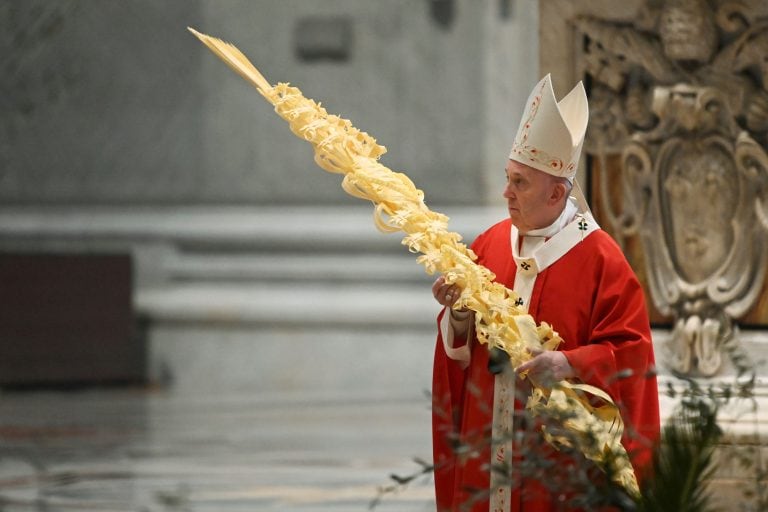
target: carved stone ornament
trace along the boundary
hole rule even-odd
[[[621,245],[626,237],[639,235],[643,248],[650,291],[657,309],[675,321],[669,344],[669,367],[680,374],[710,376],[720,371],[725,347],[738,345],[734,321],[752,308],[764,283],[768,258],[768,60],[768,20],[754,14],[760,10],[743,1],[672,0],[644,6],[631,24],[584,17],[575,21],[586,42],[582,63],[585,72],[592,77],[591,122],[586,147],[600,162],[601,206]],[[624,204],[617,211],[609,197],[607,162],[610,155],[620,155]]]

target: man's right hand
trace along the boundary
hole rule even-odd
[[[457,301],[461,293],[461,289],[455,284],[452,285],[446,284],[444,276],[440,276],[433,284],[432,289],[433,295],[436,301],[443,306],[451,308]]]

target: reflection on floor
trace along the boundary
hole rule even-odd
[[[406,398],[354,396],[299,396],[295,395],[190,397],[145,390],[89,390],[64,392],[7,392],[0,394],[0,508],[4,511],[116,511],[159,512],[256,511],[335,512],[368,510],[379,486],[392,484],[389,474],[410,475],[422,469],[413,459],[431,460],[429,400],[417,394]],[[399,492],[385,495],[374,509],[382,511],[417,512],[435,510],[431,478],[421,477]]]

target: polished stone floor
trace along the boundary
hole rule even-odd
[[[1,392],[0,397],[0,509],[4,511],[131,511],[152,512],[255,511],[336,512],[369,510],[381,487],[391,485],[390,473],[406,476],[421,471],[415,458],[430,460],[429,401],[418,392],[406,397],[364,396],[354,392],[332,396],[283,395],[255,396],[188,396],[153,390],[90,390],[71,391]],[[383,495],[373,510],[408,512],[433,510],[432,481],[423,475],[401,490]]]

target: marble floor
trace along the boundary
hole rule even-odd
[[[421,476],[396,493],[386,493],[375,503],[380,487],[393,484],[389,474],[412,475],[421,471],[415,458],[430,460],[429,400],[417,392],[408,397],[361,396],[353,391],[333,396],[282,395],[254,396],[185,396],[154,390],[103,390],[7,392],[0,393],[0,509],[4,512],[31,511],[187,512],[240,511],[339,512],[368,510],[414,512],[434,510],[431,477]]]

